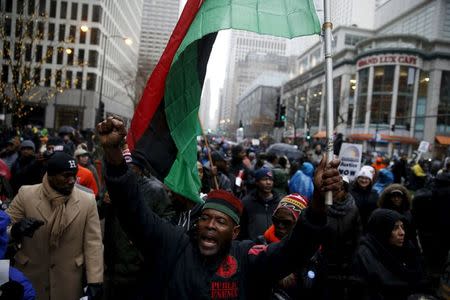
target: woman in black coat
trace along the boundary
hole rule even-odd
[[[403,216],[395,211],[386,209],[376,209],[370,217],[367,227],[367,232],[362,239],[355,258],[353,266],[353,273],[355,281],[355,286],[352,290],[352,299],[397,299],[395,300],[407,299],[408,295],[427,291],[423,275],[420,256],[416,248],[412,243],[405,239],[405,231],[404,227],[405,219]]]
[[[377,208],[377,204],[378,196],[376,192],[372,188],[374,180],[374,175],[375,171],[372,167],[368,166],[363,166],[360,171],[359,171],[355,180],[350,186],[349,193],[354,197],[355,203],[358,208],[361,219],[361,223],[364,229],[369,217],[372,212]]]

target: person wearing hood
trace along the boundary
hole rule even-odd
[[[367,232],[362,238],[353,263],[353,271],[354,285],[352,289],[351,299],[391,299],[402,300],[413,294],[418,293],[428,292],[428,287],[424,277],[420,255],[416,247],[409,241],[405,237],[406,234],[404,225],[406,221],[403,216],[394,210],[384,209],[381,208],[374,211],[371,216],[367,225]]]
[[[35,154],[35,144],[30,140],[24,140],[20,146],[20,155],[19,157],[12,166],[11,172],[12,177],[10,182],[15,196],[22,185],[30,185],[37,184],[41,182],[45,172],[45,168],[44,163],[45,158],[41,155],[37,156]]]
[[[36,299],[36,293],[30,281],[24,276],[22,272],[13,267],[9,267],[9,282],[5,283],[0,286],[0,299],[17,300],[32,300]],[[9,238],[7,232],[7,228],[10,223],[10,218],[4,211],[0,211],[0,259],[4,259],[8,244]]]
[[[378,203],[378,207],[388,209],[395,210],[403,216],[408,223],[403,225],[407,228],[407,238],[415,243],[415,245],[418,245],[416,237],[416,227],[413,221],[411,210],[411,196],[407,189],[403,185],[399,184],[391,184],[385,188],[380,197]]]
[[[332,205],[328,207],[327,216],[327,229],[328,236],[323,245],[323,256],[326,263],[326,279],[322,291],[323,293],[321,299],[347,299],[349,278],[351,274],[351,266],[362,232],[362,226],[358,208],[352,195],[348,191],[349,180],[345,175],[343,179],[346,192],[341,199],[335,199]]]
[[[359,210],[361,221],[363,228],[366,226],[369,217],[373,210],[377,209],[377,204],[378,196],[376,192],[372,190],[373,180],[375,174],[375,170],[370,166],[363,166],[357,174],[356,179],[350,186],[349,193],[354,197],[355,203]]]
[[[20,145],[18,138],[11,138],[7,143],[5,148],[0,152],[0,157],[7,165],[10,169],[11,169],[13,165],[19,156],[18,149],[19,151],[19,143]]]
[[[297,170],[291,178],[289,182],[289,193],[296,193],[301,195],[307,198],[307,199],[311,199],[314,192],[314,187],[312,179],[314,174],[314,166],[309,162],[304,162],[299,170]]]
[[[394,182],[394,176],[392,172],[390,170],[386,169],[381,169],[378,174],[377,180],[373,186],[373,190],[378,194],[376,195],[381,195],[381,194],[386,187]]]

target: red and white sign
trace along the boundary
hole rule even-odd
[[[421,67],[422,63],[422,59],[417,56],[413,55],[401,54],[385,54],[383,55],[375,55],[362,58],[357,61],[357,69],[360,69],[372,66],[383,65],[397,65],[395,64],[417,67]]]

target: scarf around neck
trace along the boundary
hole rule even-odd
[[[280,240],[275,234],[275,229],[274,225],[272,225],[265,231],[264,236],[265,240],[270,244],[272,243],[279,242]]]
[[[50,231],[50,248],[57,248],[59,245],[59,241],[67,225],[66,204],[70,197],[70,195],[63,195],[58,192],[51,187],[48,181],[47,173],[45,174],[42,185],[43,189],[43,195],[46,200],[50,202],[52,213],[49,221]]]

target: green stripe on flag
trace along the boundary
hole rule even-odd
[[[280,37],[291,38],[307,35],[319,34],[321,30],[319,20],[316,14],[312,0],[205,0],[190,27],[174,58],[165,86],[165,106],[167,121],[174,141],[178,150],[177,158],[165,180],[165,184],[175,192],[185,196],[196,202],[200,201],[198,193],[200,186],[196,165],[196,136],[200,133],[198,121],[198,112],[202,87],[198,75],[198,41],[208,34],[231,28]]]

